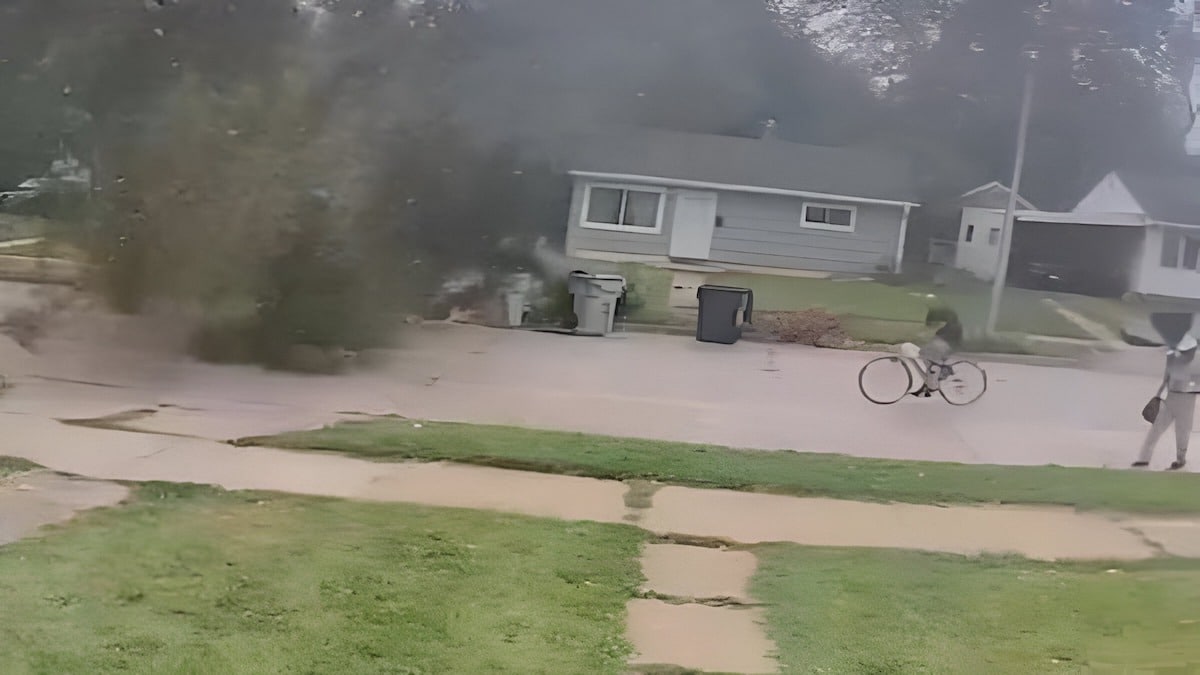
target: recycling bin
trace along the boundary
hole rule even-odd
[[[585,272],[572,272],[568,278],[568,290],[573,297],[573,308],[578,321],[575,333],[581,335],[603,336],[612,332],[617,308],[625,293],[626,285],[625,279],[618,275],[589,274]]]
[[[702,285],[697,290],[699,306],[696,334],[697,341],[725,344],[734,344],[741,338],[744,325],[752,322],[753,293],[751,289],[713,285]]]

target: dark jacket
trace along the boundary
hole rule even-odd
[[[963,340],[963,328],[956,315],[952,317],[937,331],[934,336],[942,339],[954,349],[957,350],[961,347]]]

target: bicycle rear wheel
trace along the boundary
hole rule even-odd
[[[952,405],[960,406],[967,405],[976,401],[985,393],[987,386],[987,379],[986,372],[972,361],[959,361],[943,366],[951,371],[950,375],[940,382],[940,391],[943,398]]]
[[[866,399],[876,404],[883,405],[893,404],[904,398],[913,389],[912,373],[900,356],[881,356],[867,363],[860,371],[858,379],[860,391]]]

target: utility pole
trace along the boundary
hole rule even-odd
[[[986,325],[986,334],[991,335],[995,334],[1003,289],[1006,282],[1015,217],[1015,213],[1022,175],[1034,84],[1034,76],[1032,68],[1026,73],[1017,139],[1014,170],[1002,228],[999,254],[993,282],[990,307]]]

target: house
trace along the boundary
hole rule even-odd
[[[908,165],[900,159],[868,150],[801,145],[772,138],[747,138],[634,128],[576,140],[566,170],[573,184],[565,253],[576,259],[617,263],[639,263],[677,271],[676,288],[690,287],[707,274],[725,272],[779,275],[871,274],[900,271],[909,213],[917,204]]]
[[[1059,290],[1099,296],[1118,296],[1130,292],[1153,298],[1193,301],[1200,300],[1200,167],[1184,166],[1173,172],[1116,171],[1105,176],[1070,212],[1048,212],[1024,209],[1016,210],[1008,278],[1013,285]],[[973,240],[987,233],[989,240],[999,238],[991,233],[995,223],[987,220],[969,221],[965,215],[958,243],[961,248],[969,235]],[[979,269],[995,268],[999,253],[999,246],[976,247],[978,258],[966,258]],[[983,223],[972,232],[967,231],[970,224]]]
[[[1200,299],[1200,168],[1185,168],[1173,173],[1152,173],[1128,171],[1109,173],[1074,209],[1077,214],[1100,213],[1136,223],[1133,227],[1140,233],[1140,246],[1129,263],[1129,290],[1143,295],[1175,298]]]
[[[990,281],[995,276],[999,247],[1005,212],[1011,192],[1010,188],[994,180],[960,195],[961,216],[958,236],[953,245],[953,267],[971,272],[977,278]],[[1031,211],[1036,210],[1032,203],[1017,195],[1017,209]]]

